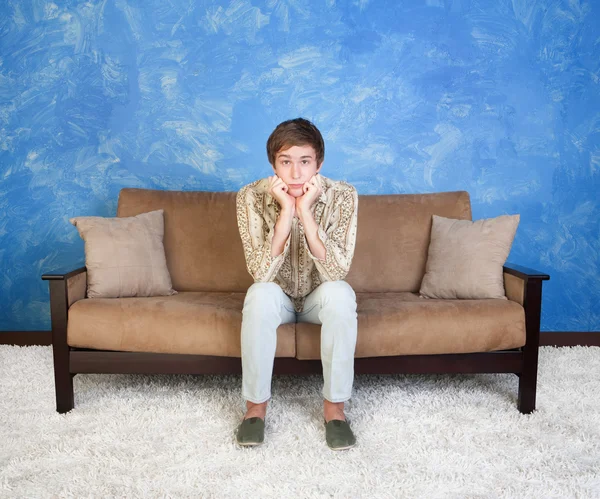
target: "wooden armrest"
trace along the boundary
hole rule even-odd
[[[87,270],[85,266],[74,269],[76,270],[58,271],[47,273],[42,275],[42,280],[66,280],[70,278]]]
[[[514,301],[524,306],[526,302],[526,291],[528,283],[532,283],[536,282],[540,283],[544,280],[549,280],[549,275],[543,273],[533,269],[510,263],[506,263],[503,268],[505,292],[506,296],[509,300]]]
[[[549,275],[530,268],[506,262],[503,268],[504,272],[515,276],[520,278],[524,280],[533,279],[549,280],[550,276]]]
[[[85,266],[74,270],[58,271],[47,273],[42,276],[42,280],[48,280],[50,285],[50,299],[56,298],[57,294],[66,294],[66,301],[67,311],[73,303],[86,298],[87,288],[87,270]]]

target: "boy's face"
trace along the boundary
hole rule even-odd
[[[273,169],[276,175],[289,187],[288,194],[294,197],[301,197],[303,194],[303,185],[311,179],[315,174],[319,172],[322,165],[318,165],[316,159],[316,153],[314,149],[311,145],[305,145],[301,146],[293,146],[286,149],[282,149],[277,152]]]

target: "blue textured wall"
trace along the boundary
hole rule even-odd
[[[520,212],[522,219],[509,260],[549,272],[553,279],[544,285],[542,330],[600,331],[600,208],[600,28],[600,1],[502,0],[343,1],[337,0],[240,0],[229,2],[177,0],[32,1],[2,0],[0,14],[0,330],[50,329],[48,284],[40,279],[42,272],[83,263],[83,243],[68,218],[79,215],[115,216],[118,191],[125,186],[167,189],[235,191],[248,182],[270,174],[264,142],[278,122],[298,115],[312,119],[324,134],[327,148],[324,175],[353,182],[360,194],[413,193],[466,189],[472,197],[474,219]]]

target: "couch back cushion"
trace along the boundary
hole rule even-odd
[[[159,209],[164,209],[164,246],[173,288],[179,291],[216,291],[245,292],[253,282],[247,270],[236,218],[236,192],[172,191],[130,188],[120,190],[117,217],[127,217]],[[464,191],[423,194],[359,195],[357,240],[353,262],[346,279],[356,292],[418,292],[425,270],[433,214],[449,218],[471,220],[471,208],[469,194]]]

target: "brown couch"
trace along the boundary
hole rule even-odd
[[[155,297],[98,299],[86,298],[86,267],[70,271],[44,274],[41,279],[49,280],[57,410],[62,413],[74,408],[73,376],[78,373],[241,373],[240,335],[243,303],[247,289],[253,282],[246,267],[236,220],[235,192],[183,192],[126,188],[120,191],[117,216],[124,217],[164,208],[166,258],[176,295]],[[513,373],[519,376],[518,410],[527,414],[535,409],[542,282],[550,276],[520,266],[505,264],[504,272],[507,300],[447,300],[419,298],[418,291],[424,274],[433,213],[447,218],[472,219],[469,193],[461,191],[426,194],[360,195],[359,201],[357,242],[352,267],[346,279],[357,294],[358,334],[355,357],[355,373]],[[320,374],[320,325],[300,323],[279,326],[274,374]]]

